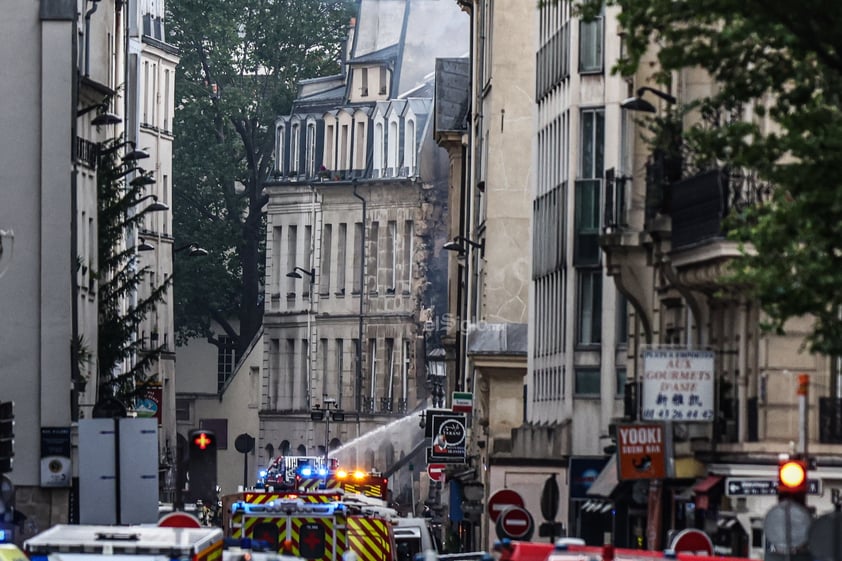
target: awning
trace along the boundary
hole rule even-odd
[[[586,495],[591,496],[611,498],[612,495],[619,483],[616,461],[616,456],[612,455],[607,463],[587,491]]]
[[[693,485],[692,489],[694,493],[700,494],[704,494],[710,492],[710,490],[724,479],[724,476],[714,475],[709,475],[700,481]]]

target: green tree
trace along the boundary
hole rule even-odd
[[[112,140],[104,145],[97,156],[98,232],[98,345],[97,349],[99,390],[100,397],[114,397],[128,406],[147,381],[147,371],[159,358],[164,346],[153,349],[141,349],[142,342],[136,338],[138,328],[146,316],[163,298],[171,277],[144,297],[139,296],[138,289],[149,269],[137,267],[136,249],[132,241],[126,239],[126,232],[137,231],[149,207],[138,210],[138,202],[143,196],[143,184],[126,181],[127,174],[138,170],[132,163],[121,162],[118,158],[122,144]],[[132,365],[128,370],[119,368],[131,359]],[[76,360],[86,360],[82,352]],[[85,347],[81,339],[79,345]]]
[[[276,117],[289,114],[300,80],[338,72],[341,52],[354,2],[331,0],[226,0],[210,3],[203,0],[174,0],[168,2],[170,42],[179,47],[181,58],[176,75],[173,172],[174,228],[176,243],[197,242],[211,253],[201,260],[176,259],[175,308],[177,339],[180,344],[193,337],[211,337],[210,324],[215,320],[235,343],[240,357],[262,324],[263,305],[262,294],[265,230],[263,208],[269,200],[261,189],[272,168]]]
[[[775,187],[767,204],[734,209],[731,236],[743,243],[744,256],[735,261],[733,281],[757,299],[769,318],[768,327],[782,331],[786,320],[811,313],[817,320],[807,342],[812,351],[842,355],[842,177],[838,172],[842,154],[842,38],[837,25],[842,19],[842,3],[812,0],[796,3],[780,0],[612,0],[607,3],[621,7],[620,22],[624,30],[628,56],[616,69],[628,74],[637,70],[642,56],[655,44],[659,66],[653,78],[668,85],[671,71],[692,68],[705,69],[718,85],[709,96],[691,102],[682,109],[702,116],[696,124],[683,130],[684,149],[699,168],[725,165],[755,173],[761,181]],[[593,10],[599,2],[585,1],[585,10]]]

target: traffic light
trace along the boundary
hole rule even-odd
[[[14,446],[14,402],[9,401],[7,402],[0,402],[0,474],[12,472],[13,468]]]
[[[200,429],[190,430],[188,437],[189,441],[188,475],[189,481],[189,495],[193,501],[200,499],[207,504],[212,505],[216,503],[217,469],[217,440],[214,431]]]
[[[799,456],[796,456],[780,460],[778,468],[778,494],[779,500],[785,500],[789,499],[802,505],[806,505],[806,497],[808,490],[808,465],[806,459]]]

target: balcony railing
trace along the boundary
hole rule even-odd
[[[75,145],[77,160],[91,168],[96,168],[98,149],[98,144],[90,141],[79,136],[77,136]]]
[[[723,221],[729,212],[763,204],[770,200],[773,188],[768,184],[760,182],[755,175],[726,169],[713,169],[671,184],[668,191],[669,195],[668,207],[672,220],[672,245],[673,249],[690,247],[709,240],[723,237]]]

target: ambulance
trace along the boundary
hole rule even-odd
[[[31,561],[101,561],[101,555],[107,555],[114,561],[140,561],[137,557],[142,557],[144,561],[168,561],[175,559],[186,561],[223,561],[223,534],[220,528],[176,528],[152,526],[65,525],[57,525],[23,542],[23,550]]]

